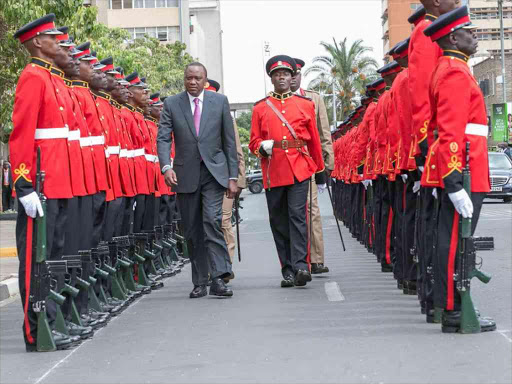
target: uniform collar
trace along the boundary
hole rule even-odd
[[[124,104],[124,108],[125,107],[132,112],[135,112],[136,111],[135,107],[131,106],[133,105],[128,104]]]
[[[57,76],[63,79],[65,75],[63,71],[57,68],[52,66],[50,70],[50,71],[52,74]]]
[[[122,105],[115,100],[113,99],[110,100],[111,105],[118,109],[121,109]]]
[[[88,82],[80,80],[73,80],[71,84],[76,87],[87,88],[88,90],[89,86]]]
[[[33,66],[38,66],[47,70],[50,71],[52,67],[52,64],[44,60],[37,57],[32,57],[30,63]]]
[[[63,79],[65,83],[66,86],[68,87],[72,87],[72,80],[69,79],[64,77]]]
[[[466,63],[468,62],[470,57],[460,51],[456,50],[446,50],[444,51],[443,52],[443,56],[450,57],[454,59],[458,59]]]
[[[101,91],[97,91],[91,90],[91,94],[92,93],[96,96],[104,99],[108,101],[110,101],[111,97],[109,94]]]
[[[143,115],[144,115],[144,110],[138,107],[135,107],[135,111]]]
[[[430,21],[434,21],[438,18],[437,17],[431,14],[429,14],[427,13],[425,17],[425,19]]]
[[[151,121],[155,123],[157,123],[157,121],[154,117],[150,116],[144,116],[145,119]]]
[[[278,100],[284,100],[289,98],[293,96],[294,94],[294,93],[290,91],[283,94],[279,94],[272,91],[272,92],[269,93],[269,96]]]

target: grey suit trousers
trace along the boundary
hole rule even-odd
[[[221,227],[222,217],[222,203],[226,189],[217,182],[205,165],[201,162],[200,171],[200,181],[197,190],[192,193],[177,193],[177,202],[181,216],[187,242],[192,268],[192,281],[195,286],[207,284],[209,271],[212,278],[226,277],[231,274],[231,265],[226,244]]]

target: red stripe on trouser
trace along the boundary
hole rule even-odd
[[[452,227],[447,267],[447,310],[453,310],[454,306],[454,282],[453,278],[455,267],[455,258],[458,242],[458,237],[459,215],[457,212],[454,212],[454,217]]]
[[[308,202],[306,202],[306,214],[307,234],[307,239],[308,237],[307,245],[307,260],[308,268],[310,271],[311,267],[311,246],[312,228],[310,222],[311,218],[310,218],[308,206]],[[309,197],[312,198],[312,196]]]
[[[34,340],[31,334],[30,330],[30,326],[28,318],[28,308],[30,300],[31,271],[32,261],[32,246],[33,224],[33,220],[31,217],[27,217],[26,251],[25,264],[25,291],[24,316],[24,327],[26,335],[27,340],[30,344],[34,344]]]
[[[387,264],[391,264],[390,246],[391,244],[391,234],[393,218],[393,211],[391,207],[390,206],[386,234],[386,262]]]

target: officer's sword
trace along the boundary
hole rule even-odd
[[[235,205],[236,225],[237,242],[238,254],[238,259],[240,263],[241,261],[241,247],[240,240],[239,221],[239,197],[235,197]]]
[[[333,199],[332,196],[330,188],[331,181],[329,176],[328,181],[327,188],[329,195],[333,212],[337,225],[338,230],[342,244],[343,248],[343,251],[347,251],[346,250],[343,238],[340,227],[338,219],[336,216]]]

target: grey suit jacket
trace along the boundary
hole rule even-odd
[[[178,193],[192,193],[197,190],[200,180],[200,165],[201,159],[217,182],[224,187],[228,188],[229,178],[238,179],[238,163],[234,129],[227,97],[217,93],[205,90],[202,109],[199,137],[197,136],[187,92],[183,92],[177,95],[169,97],[165,101],[159,124],[157,143],[158,154],[161,167],[170,164],[170,158],[171,146],[173,138],[175,143],[175,155],[173,168],[176,173],[178,185],[171,188]]]

